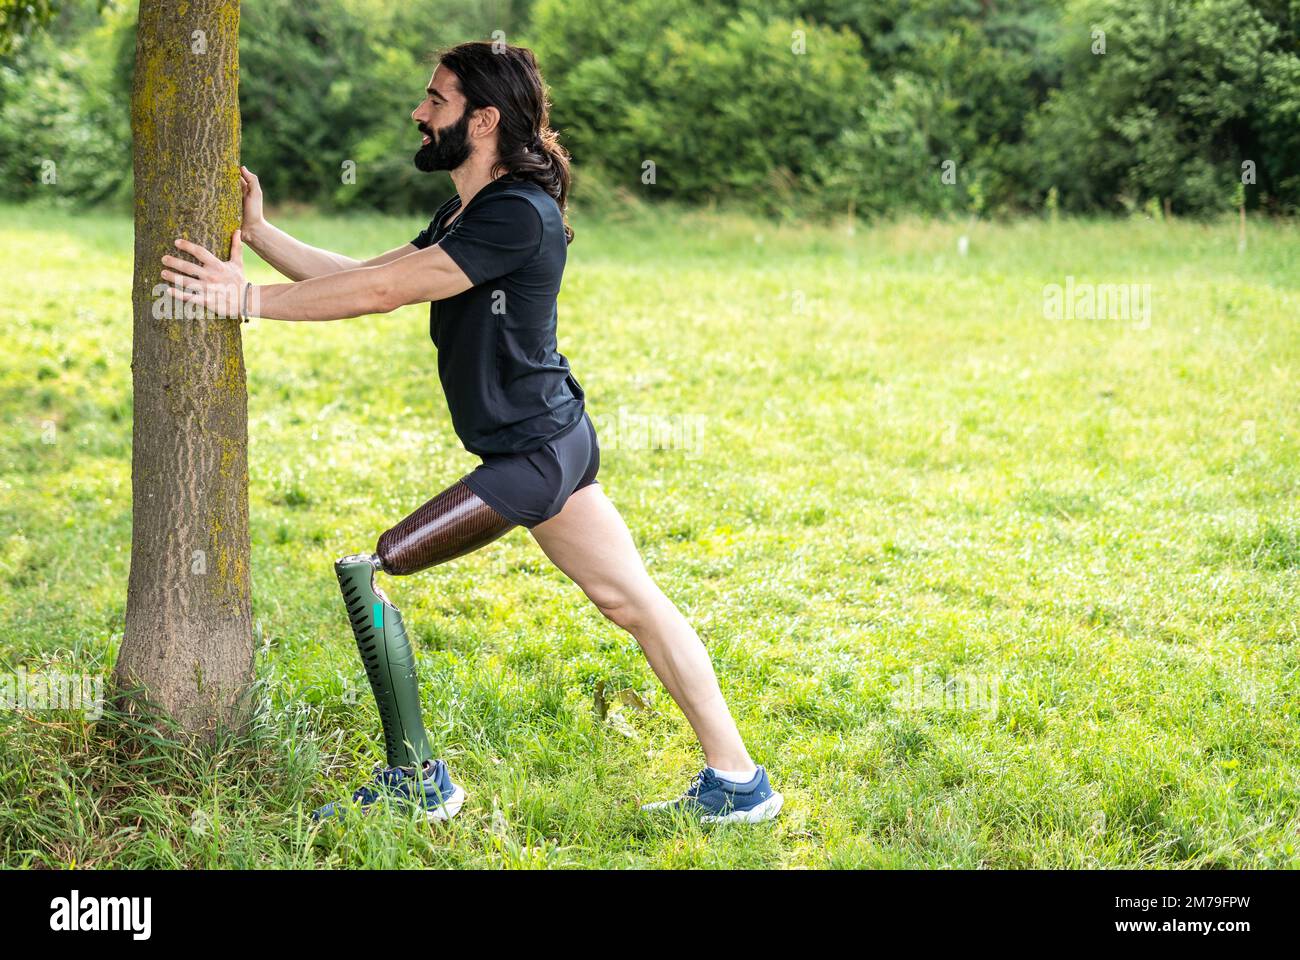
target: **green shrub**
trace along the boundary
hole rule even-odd
[[[1246,204],[1282,213],[1300,211],[1300,4],[1292,0],[881,0],[539,0],[327,0],[305,6],[293,0],[244,0],[241,24],[242,160],[260,175],[270,202],[407,213],[430,210],[454,189],[445,175],[422,175],[410,162],[418,146],[410,119],[439,48],[471,38],[503,38],[534,47],[551,88],[552,121],[575,158],[575,203],[613,213],[652,200],[732,204],[783,216],[844,213],[1001,214],[1053,208],[1073,212],[1169,209],[1181,215],[1214,215],[1237,203],[1243,162],[1253,162],[1257,181],[1243,191]],[[0,64],[0,197],[83,203],[129,200],[131,171],[128,111],[134,42],[133,13],[74,3],[64,6],[44,37],[24,39]],[[1094,52],[1094,30],[1105,30],[1106,53]],[[53,160],[57,183],[40,182]]]
[[[12,56],[0,64],[0,195],[7,199],[33,199],[60,205],[130,201],[131,143],[128,115],[113,78],[118,39],[118,21],[111,21],[86,33],[77,44],[67,44],[57,35],[35,35]]]
[[[1294,209],[1300,196],[1297,166],[1300,162],[1300,61],[1295,54],[1295,34],[1264,16],[1269,4],[1234,0],[1200,0],[1188,4],[1163,0],[1084,0],[1071,6],[1062,40],[1063,81],[1028,125],[1034,153],[1041,161],[1034,184],[1041,193],[1056,185],[1064,207],[1072,210],[1143,208],[1151,200],[1167,203],[1175,213],[1210,214],[1231,207],[1245,160],[1256,163],[1258,184],[1246,190],[1252,204],[1264,195],[1272,206]],[[1105,31],[1105,54],[1093,53],[1093,29]]]

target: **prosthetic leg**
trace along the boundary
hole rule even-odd
[[[483,501],[460,480],[419,508],[379,538],[375,554],[354,554],[337,559],[335,568],[357,644],[377,703],[384,732],[388,767],[420,767],[434,756],[422,723],[414,658],[399,611],[376,585],[373,577],[378,570],[394,575],[408,575],[466,554],[502,536],[515,525]]]
[[[374,583],[374,572],[380,568],[379,557],[357,554],[338,559],[335,568],[356,640],[377,704],[384,732],[388,766],[420,767],[433,756],[421,720],[417,678],[413,655],[400,613]]]

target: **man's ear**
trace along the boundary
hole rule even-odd
[[[499,109],[490,105],[476,111],[471,121],[471,131],[474,136],[485,136],[489,135],[498,128],[500,117]]]

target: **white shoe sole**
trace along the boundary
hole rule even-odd
[[[783,804],[783,794],[775,792],[760,804],[750,809],[741,811],[737,810],[723,815],[702,815],[698,818],[704,823],[757,823],[773,818],[779,813]],[[650,812],[676,806],[678,799],[648,803],[641,806],[642,811]]]
[[[428,821],[446,821],[457,814],[467,797],[466,793],[461,787],[456,786],[452,795],[446,799],[443,804],[426,811],[426,817]]]

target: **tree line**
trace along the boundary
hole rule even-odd
[[[1281,215],[1300,211],[1300,0],[670,0],[243,0],[240,33],[242,160],[259,174],[270,199],[340,210],[427,211],[451,191],[446,178],[422,175],[409,162],[417,147],[409,118],[439,48],[472,37],[532,45],[550,84],[553,124],[576,159],[576,202],[598,208],[631,197],[696,204],[721,203],[786,216],[925,214],[1121,213],[1146,210],[1205,217],[1243,205]],[[125,205],[131,196],[129,103],[135,38],[135,5],[86,0],[64,4],[44,29],[18,39],[0,58],[0,197]]]

